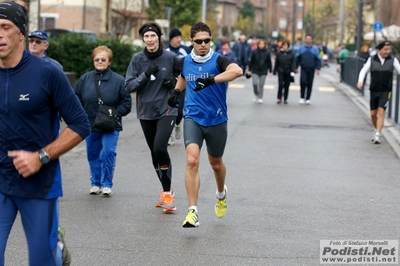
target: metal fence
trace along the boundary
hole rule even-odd
[[[362,68],[364,63],[364,59],[356,56],[351,56],[346,59],[344,67],[344,78],[343,82],[354,88],[355,90],[359,91],[357,87],[359,73]],[[388,118],[392,119],[399,126],[399,120],[400,90],[400,74],[393,75],[393,84],[392,95],[390,99],[388,108],[386,113]],[[369,89],[369,85],[366,78],[364,81],[364,85],[360,92],[363,97],[366,93],[365,89]]]

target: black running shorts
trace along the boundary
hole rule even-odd
[[[208,155],[215,158],[219,158],[223,156],[227,140],[227,122],[215,126],[205,127],[200,125],[195,122],[189,118],[184,118],[184,142],[186,147],[190,144],[194,143],[198,145],[201,150],[204,139],[206,142]]]
[[[391,92],[383,91],[370,91],[370,108],[371,110],[375,110],[379,108],[379,107],[382,108],[386,109],[387,105],[388,107],[390,96],[391,98]]]

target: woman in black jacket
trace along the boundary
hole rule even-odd
[[[254,102],[263,103],[262,97],[263,99],[264,84],[267,75],[269,71],[272,76],[272,67],[270,51],[268,49],[266,40],[260,39],[257,43],[257,49],[253,51],[249,65],[249,71],[247,72],[248,76],[252,76],[253,80],[254,93],[255,97],[254,98]]]
[[[284,98],[284,103],[287,104],[289,89],[290,82],[294,82],[294,74],[296,66],[295,65],[295,58],[294,54],[289,47],[290,47],[290,42],[286,40],[282,42],[282,46],[279,53],[277,55],[275,63],[274,72],[274,76],[278,71],[278,80],[279,84],[278,89],[277,103],[280,104],[282,100],[282,90],[284,90],[283,96]]]

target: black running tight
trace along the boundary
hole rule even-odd
[[[175,125],[176,116],[166,116],[161,118],[157,120],[140,120],[140,122],[146,141],[151,152],[152,162],[157,174],[159,179],[162,184],[164,191],[170,191],[171,182],[172,174],[172,168],[170,158],[167,147],[168,145],[168,140]]]

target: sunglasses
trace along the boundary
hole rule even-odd
[[[96,62],[100,62],[98,61],[105,62],[108,60],[106,58],[96,58],[92,61]]]
[[[193,40],[195,43],[200,45],[204,42],[206,44],[208,44],[211,40],[211,38],[208,38],[204,39],[199,39]]]
[[[36,39],[37,40],[29,39],[30,44],[31,43],[35,42],[37,44],[41,44],[43,41],[44,43],[44,41]]]

